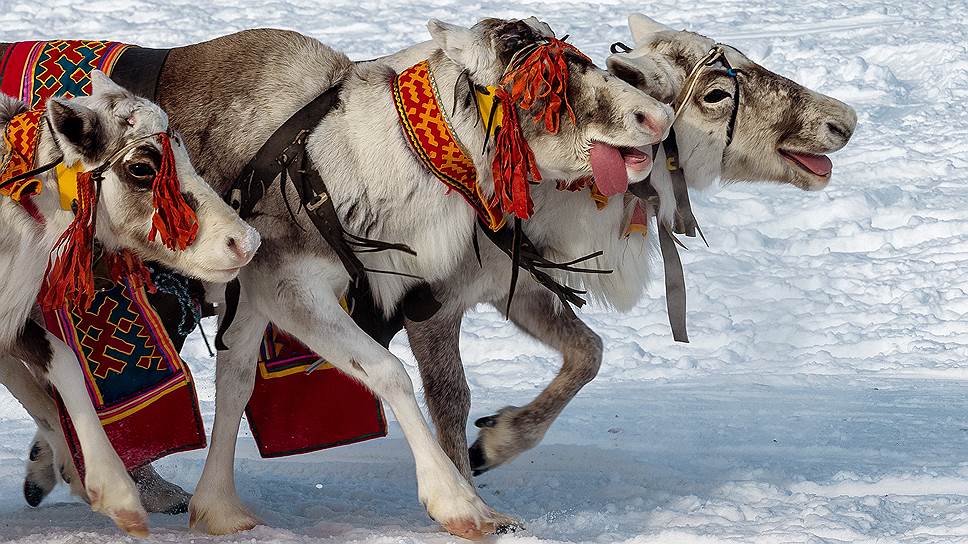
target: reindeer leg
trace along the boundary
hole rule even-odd
[[[536,292],[516,295],[510,319],[530,335],[563,354],[563,364],[557,376],[532,402],[522,407],[509,406],[501,409],[497,414],[480,418],[474,424],[480,428],[479,436],[469,451],[471,465],[475,476],[507,462],[538,444],[555,419],[581,388],[595,377],[601,364],[603,348],[601,338],[583,323],[570,308],[556,309],[552,293]]]
[[[304,261],[280,270],[277,263],[270,269],[259,272],[262,276],[258,286],[258,305],[273,322],[302,341],[336,367],[358,380],[389,404],[399,423],[414,456],[418,487],[418,495],[430,515],[453,534],[469,538],[478,538],[516,524],[513,520],[497,513],[486,505],[437,444],[417,405],[412,383],[401,361],[360,329],[339,305],[334,288],[342,274],[330,261],[308,263]]]
[[[57,485],[59,478],[70,485],[72,494],[90,502],[73,461],[60,424],[60,418],[50,392],[40,384],[36,378],[22,362],[12,357],[4,357],[0,364],[0,381],[26,409],[39,427],[30,446],[23,490],[25,501],[32,507],[37,507]],[[172,515],[186,512],[190,495],[178,486],[163,479],[149,464],[131,473],[141,495],[142,503],[148,512],[168,513]]]
[[[65,442],[52,445],[52,441],[47,437],[56,437],[61,431],[60,421],[53,399],[48,391],[21,361],[13,357],[5,356],[0,361],[0,381],[23,406],[38,426],[28,457],[27,470],[23,488],[25,499],[30,506],[38,506],[43,500],[58,484],[58,474],[71,485],[72,492],[87,501],[87,496],[82,483],[72,461]]]
[[[75,427],[83,456],[87,461],[85,487],[93,510],[106,514],[124,531],[134,536],[148,536],[147,515],[140,502],[136,487],[107,438],[84,386],[83,375],[74,353],[57,338],[49,334],[33,321],[28,321],[13,355],[33,366],[46,377],[57,389]]]
[[[218,352],[216,371],[216,412],[208,453],[202,474],[190,503],[190,527],[218,536],[251,529],[261,522],[242,504],[236,489],[234,475],[234,461],[237,437],[243,412],[253,391],[257,366],[258,348],[269,320],[258,313],[246,297],[249,290],[244,288],[235,320],[225,335],[225,341],[230,350]],[[249,286],[248,280],[243,280],[243,286]]]
[[[424,388],[424,396],[437,433],[437,439],[442,449],[468,481],[472,480],[470,464],[467,453],[466,424],[470,409],[470,390],[467,384],[459,349],[459,338],[461,315],[452,315],[443,311],[423,322],[405,321],[411,349],[417,361]]]

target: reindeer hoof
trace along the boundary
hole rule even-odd
[[[471,540],[480,540],[490,535],[499,534],[510,534],[518,531],[523,530],[523,525],[519,522],[509,517],[497,513],[493,513],[494,518],[483,521],[478,525],[472,520],[468,519],[456,520],[442,525],[446,531],[452,535]]]
[[[23,494],[28,506],[37,507],[43,500],[57,485],[56,475],[53,468],[53,453],[47,443],[36,438],[31,447],[28,457],[27,472],[23,485]]]
[[[496,531],[487,531],[490,526],[489,524],[483,524],[480,528],[471,520],[459,520],[443,525],[444,529],[452,535],[471,540],[480,540]]]
[[[162,478],[149,464],[132,472],[132,476],[135,481],[141,496],[142,503],[148,512],[176,515],[188,512],[192,495],[185,491],[181,487]]]
[[[38,507],[49,492],[29,479],[25,479],[23,487],[23,492],[25,500],[30,507]]]
[[[146,515],[142,512],[132,511],[118,511],[109,515],[116,525],[127,534],[134,537],[141,538],[148,537],[150,533],[148,528]]]
[[[201,507],[197,494],[192,499],[189,509],[189,526],[193,530],[211,535],[228,535],[251,530],[262,523],[251,514],[240,504],[226,504],[210,503],[205,507]]]

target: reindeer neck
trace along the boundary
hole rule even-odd
[[[479,181],[486,182],[488,187],[492,184],[490,169],[493,158],[493,145],[485,152],[484,148],[485,128],[485,121],[481,119],[468,78],[463,74],[463,68],[446,57],[441,50],[436,50],[427,60],[435,82],[440,106],[448,123],[468,156],[473,160],[478,170]]]

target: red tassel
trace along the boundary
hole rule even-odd
[[[496,141],[496,152],[492,166],[496,195],[505,213],[511,213],[522,219],[528,219],[533,212],[533,203],[530,197],[529,183],[541,181],[533,153],[523,136],[516,111],[517,107],[531,111],[536,123],[544,123],[546,129],[554,135],[560,128],[561,113],[563,106],[573,123],[577,120],[567,97],[569,73],[565,52],[572,52],[584,58],[589,59],[573,46],[552,37],[547,44],[540,45],[517,67],[505,76],[500,87],[495,90],[495,96],[504,106],[504,119]]]
[[[66,306],[87,309],[92,301],[94,292],[94,284],[92,266],[93,241],[96,223],[97,199],[97,191],[91,172],[85,172],[77,175],[77,208],[75,218],[54,245],[48,265],[41,293],[40,302],[44,310],[51,310]]]
[[[532,112],[536,123],[544,122],[546,129],[553,134],[557,133],[560,127],[561,108],[564,107],[573,123],[577,120],[567,98],[567,88],[569,80],[569,70],[565,53],[570,52],[590,62],[589,58],[572,45],[560,40],[551,38],[548,43],[537,47],[517,68],[507,74],[502,82],[503,86],[509,86],[511,97],[521,108]],[[533,108],[540,103],[540,108]]]
[[[162,146],[162,161],[153,183],[153,204],[155,211],[152,220],[152,226],[148,236],[148,240],[154,240],[156,234],[160,234],[162,243],[171,250],[184,250],[194,242],[198,229],[198,221],[194,212],[182,196],[169,136],[162,132],[159,136]]]
[[[130,250],[124,249],[119,252],[108,254],[109,268],[112,279],[116,282],[120,282],[126,279],[132,288],[136,289],[143,287],[150,293],[156,293],[157,289],[150,276],[150,272],[145,266],[142,260],[133,254]]]
[[[540,182],[541,177],[536,165],[533,153],[523,136],[517,116],[516,110],[507,92],[502,88],[497,88],[494,96],[504,104],[504,119],[496,140],[496,153],[492,166],[496,197],[499,201],[504,212],[513,214],[522,219],[528,219],[533,212],[533,205],[529,191],[529,178]]]

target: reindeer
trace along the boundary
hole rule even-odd
[[[829,182],[833,164],[826,155],[845,147],[856,126],[856,114],[848,105],[808,89],[757,64],[731,46],[720,46],[725,63],[709,54],[718,44],[703,35],[671,29],[639,13],[628,18],[636,48],[607,58],[608,71],[658,99],[676,105],[678,114],[674,127],[687,186],[703,190],[719,179],[726,183],[757,180],[792,185],[807,191],[822,190]],[[411,347],[418,362],[428,405],[441,445],[467,478],[508,462],[539,443],[549,427],[582,386],[594,378],[601,364],[603,347],[601,339],[568,308],[559,308],[553,296],[532,282],[518,291],[509,317],[521,330],[563,354],[563,366],[550,385],[525,407],[508,406],[475,422],[480,435],[468,450],[465,432],[470,400],[457,344],[462,313],[477,303],[488,302],[503,310],[506,302],[502,286],[507,273],[484,257],[485,271],[466,271],[465,280],[435,283],[433,288],[445,307],[428,322],[405,322]],[[632,211],[619,198],[600,211],[588,199],[574,199],[565,194],[545,192],[541,205],[556,209],[556,214],[538,213],[525,227],[530,238],[543,247],[549,259],[566,261],[604,248],[604,255],[589,265],[616,270],[614,274],[565,277],[566,281],[585,286],[595,298],[621,311],[630,310],[643,295],[654,235],[621,237]],[[651,182],[659,194],[671,195],[669,171],[659,166],[652,171]],[[660,223],[672,223],[675,199],[665,198],[657,213]],[[665,165],[665,154],[660,146],[655,164]]]
[[[324,175],[342,224],[350,232],[406,244],[416,251],[416,256],[400,253],[365,254],[360,257],[368,268],[401,272],[433,281],[444,280],[471,250],[477,213],[458,196],[447,192],[416,158],[400,131],[390,84],[398,74],[386,63],[359,65],[316,41],[291,32],[258,29],[171,51],[160,76],[158,96],[215,189],[224,192],[267,137],[302,105],[338,83],[340,104],[310,134],[307,147],[312,162]],[[514,522],[490,509],[437,445],[418,408],[411,383],[400,361],[359,329],[338,305],[349,278],[334,252],[314,230],[301,207],[291,215],[282,193],[269,191],[259,203],[252,221],[264,238],[261,252],[239,275],[243,288],[235,322],[224,337],[229,348],[218,355],[216,417],[206,465],[190,506],[190,524],[216,534],[252,528],[258,521],[243,507],[235,490],[232,465],[240,418],[256,377],[252,358],[267,322],[274,322],[383,398],[394,412],[415,457],[419,497],[430,515],[453,534],[476,538]],[[626,163],[622,154],[662,139],[672,116],[667,107],[598,68],[572,49],[561,60],[570,69],[565,87],[574,121],[564,114],[557,129],[525,119],[520,125],[522,138],[534,153],[533,169],[548,179],[573,181],[591,174],[593,149],[610,149],[611,162]],[[484,151],[484,137],[471,86],[498,85],[518,52],[550,44],[546,24],[490,19],[469,29],[432,20],[428,26],[438,48],[426,58],[436,80],[441,103],[448,105],[450,125],[474,162],[484,194],[496,194],[492,170],[494,145]],[[369,279],[375,301],[388,315],[416,281],[402,276],[372,274]],[[609,179],[622,187],[625,180]]]
[[[458,348],[460,317],[472,305],[488,301],[503,311],[508,272],[490,246],[482,244],[483,272],[475,259],[465,259],[448,279],[433,283],[435,294],[444,306],[429,322],[406,322],[410,344],[418,360],[428,403],[441,445],[469,481],[472,474],[504,464],[538,443],[552,422],[583,385],[595,377],[602,359],[602,341],[570,309],[560,307],[547,291],[522,281],[509,317],[526,332],[563,353],[564,363],[558,377],[531,403],[523,407],[509,407],[476,422],[482,433],[468,453],[465,431],[470,399]],[[821,189],[830,178],[823,155],[847,144],[857,120],[852,109],[762,68],[729,47],[725,52],[731,65],[742,70],[739,109],[734,102],[734,80],[720,66],[701,72],[688,106],[682,109],[675,125],[680,148],[691,153],[681,158],[690,187],[702,189],[716,181],[764,180],[809,189]],[[600,211],[585,196],[554,192],[548,184],[536,187],[536,216],[525,225],[529,235],[552,258],[567,260],[604,248],[605,253],[596,266],[615,269],[612,275],[567,278],[585,285],[597,299],[620,310],[629,310],[643,295],[654,231],[645,238],[622,236],[636,204],[615,197]],[[608,62],[609,71],[657,98],[671,102],[679,95],[694,67],[715,45],[712,40],[694,33],[673,31],[641,15],[633,15],[629,21],[637,46],[631,53],[612,56]],[[430,41],[383,60],[403,68],[437,46]],[[669,174],[659,167],[650,179],[658,194],[671,194]],[[656,213],[661,223],[670,224],[675,207],[675,199],[665,198]],[[737,113],[732,142],[727,146],[727,128],[733,108]],[[666,163],[661,148],[656,162]]]
[[[68,251],[60,244],[70,232],[81,237],[92,233],[107,252],[124,250],[203,280],[221,282],[232,279],[251,260],[260,243],[258,232],[247,224],[197,175],[178,136],[169,134],[168,117],[157,105],[129,93],[96,70],[92,75],[93,95],[70,99],[52,98],[39,118],[34,166],[58,163],[74,167],[86,174],[97,173],[89,188],[95,195],[91,207],[86,207],[83,187],[79,189],[76,212],[61,209],[60,180],[52,171],[39,174],[40,192],[19,202],[0,197],[0,274],[4,279],[0,287],[0,372],[12,393],[29,409],[49,399],[39,383],[55,386],[75,426],[83,455],[89,460],[84,487],[93,509],[109,516],[123,531],[139,536],[147,534],[146,515],[135,486],[106,437],[86,391],[80,366],[68,347],[36,323],[31,314],[43,284],[52,289],[59,282],[72,283],[77,277],[53,277]],[[175,168],[174,190],[180,192],[195,225],[191,239],[174,240],[163,232],[159,240],[148,233],[159,224],[152,220],[157,211],[152,195],[160,188],[154,182],[162,167]],[[0,94],[0,122],[5,126],[26,108],[17,100]],[[79,296],[79,300],[54,299],[53,304],[82,304],[89,291],[65,289],[67,294]],[[66,269],[82,278],[91,273],[89,260],[86,271],[82,266]],[[97,229],[82,223],[87,210]],[[14,151],[4,144],[4,156],[11,157]],[[37,423],[49,427],[49,421],[42,418]],[[28,368],[38,379],[25,374]]]

